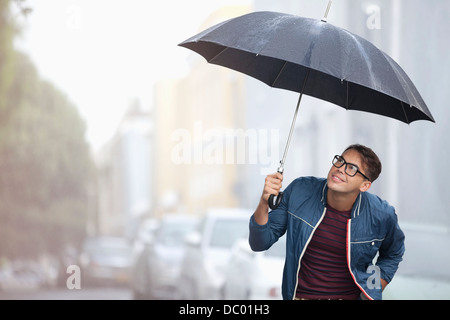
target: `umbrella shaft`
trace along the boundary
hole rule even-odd
[[[309,76],[310,69],[308,69],[304,80],[302,85],[302,89],[299,97],[295,112],[293,118],[291,126],[286,145],[282,159],[281,161],[280,159],[280,166],[277,171],[280,173],[284,173],[284,165],[287,155],[293,133],[295,126],[298,113],[302,97],[305,87],[307,81]]]
[[[327,22],[327,18],[332,2],[332,0],[329,0],[328,5],[326,11],[322,20],[323,22]]]

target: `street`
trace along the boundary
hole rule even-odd
[[[75,289],[71,290],[66,288],[57,288],[41,289],[33,291],[22,291],[8,292],[0,291],[0,300],[132,300],[132,291],[127,287],[89,287],[87,288]]]

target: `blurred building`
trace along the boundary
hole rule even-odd
[[[192,56],[189,75],[182,79],[160,81],[155,87],[156,144],[157,154],[155,158],[157,168],[155,179],[156,210],[159,214],[168,211],[182,211],[193,214],[203,214],[208,207],[234,207],[239,205],[237,196],[240,168],[233,159],[237,157],[236,128],[245,128],[244,76],[225,68],[207,64],[203,58]],[[221,21],[249,12],[249,6],[231,6],[222,8],[212,13],[205,22],[205,28]]]
[[[99,188],[98,213],[96,235],[115,235],[133,237],[142,217],[150,215],[150,211],[153,201],[152,197],[153,191],[153,153],[152,145],[153,125],[149,113],[142,110],[138,102],[134,102],[130,107],[122,120],[114,137],[108,144],[103,147],[97,158],[97,163],[99,170],[99,177],[98,182]]]

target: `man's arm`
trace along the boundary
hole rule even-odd
[[[399,263],[402,261],[402,258],[405,251],[405,247],[404,242],[405,238],[404,234],[400,228],[398,224],[397,217],[395,212],[388,221],[389,226],[387,235],[380,248],[377,263],[381,270],[382,282],[382,288],[384,288],[392,279],[398,268]]]
[[[269,249],[274,242],[276,242],[281,235],[285,230],[285,220],[286,218],[281,204],[277,210],[271,211],[271,217],[269,220],[269,211],[268,200],[271,194],[278,195],[282,185],[282,174],[276,173],[266,177],[264,188],[258,205],[254,213],[250,219],[250,225],[249,244],[253,251],[263,251]]]

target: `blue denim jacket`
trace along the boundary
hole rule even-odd
[[[365,191],[358,196],[352,209],[351,217],[348,221],[346,242],[347,254],[347,261],[351,275],[362,292],[361,299],[382,299],[381,287],[374,284],[374,266],[369,269],[377,255],[376,264],[380,273],[380,277],[389,283],[397,270],[405,250],[404,243],[404,235],[398,224],[395,209],[385,201]],[[282,288],[283,299],[294,299],[298,282],[298,275],[301,259],[314,232],[325,215],[326,207],[327,184],[326,179],[311,177],[303,177],[295,180],[286,188],[282,202],[278,208],[270,212],[268,224],[262,225],[257,224],[253,215],[250,219],[250,229],[249,242],[253,251],[263,251],[268,249],[286,232],[286,257],[283,275]]]

